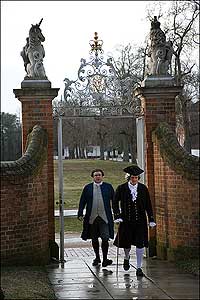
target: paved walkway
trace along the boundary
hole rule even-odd
[[[95,267],[92,266],[92,261],[94,257],[90,241],[85,242],[80,239],[79,236],[67,235],[65,241],[65,259],[66,261],[63,265],[55,263],[47,266],[48,275],[54,289],[57,299],[199,299],[199,282],[198,278],[192,275],[184,273],[179,270],[171,263],[153,258],[144,258],[143,265],[143,269],[145,276],[141,278],[135,276],[136,266],[136,258],[134,248],[132,248],[130,261],[131,265],[129,271],[124,271],[123,266],[123,249],[119,249],[119,264],[117,273],[116,257],[117,249],[110,241],[109,253],[108,257],[113,259],[113,264],[105,268],[101,266]],[[56,239],[59,245],[58,235]]]

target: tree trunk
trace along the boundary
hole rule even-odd
[[[69,159],[75,159],[74,150],[74,148],[70,148],[69,146]]]
[[[79,156],[79,149],[77,144],[75,147],[75,155],[76,159],[77,159],[81,158]]]
[[[100,137],[100,160],[104,160],[104,142],[102,137]]]
[[[106,160],[109,160],[110,156],[111,158],[110,152],[108,149],[107,152]]]
[[[79,148],[80,156],[81,159],[85,159],[86,157],[85,156],[84,147],[80,146]]]

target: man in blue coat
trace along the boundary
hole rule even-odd
[[[103,257],[102,267],[106,267],[108,265],[112,264],[112,260],[108,259],[107,257],[109,245],[109,238],[114,239],[114,225],[111,208],[112,207],[111,203],[113,199],[114,195],[114,190],[111,184],[103,182],[104,172],[100,169],[96,169],[91,172],[91,177],[93,178],[93,182],[86,185],[83,190],[80,199],[78,213],[78,219],[83,221],[83,230],[81,236],[82,240],[92,239],[92,245],[96,257],[93,261],[93,266],[98,266],[101,262],[99,251],[99,242],[98,238],[100,237],[102,241],[101,245]],[[83,218],[83,211],[86,207],[86,213]]]

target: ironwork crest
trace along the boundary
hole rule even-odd
[[[102,49],[103,41],[99,39],[96,31],[94,34],[94,39],[89,42],[91,48],[90,51],[90,57],[88,63],[85,58],[81,58],[80,65],[78,72],[78,78],[74,81],[67,78],[63,79],[65,84],[63,105],[66,116],[77,117],[89,116],[110,118],[114,116],[120,117],[125,116],[133,117],[133,111],[130,103],[124,103],[122,97],[122,83],[117,76],[115,69],[112,62],[112,57],[107,58],[105,62]]]

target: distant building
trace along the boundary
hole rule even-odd
[[[84,150],[85,154],[87,158],[99,158],[100,156],[100,146],[96,145],[94,146],[93,145],[86,147]],[[63,159],[68,159],[69,157],[69,150],[68,146],[64,146],[63,149]],[[54,151],[54,159],[58,159],[58,156],[57,151]],[[76,156],[75,149],[74,152],[74,158],[78,158]]]
[[[100,146],[96,145],[90,145],[92,146],[88,146],[87,149],[87,158],[99,158],[100,156]]]

